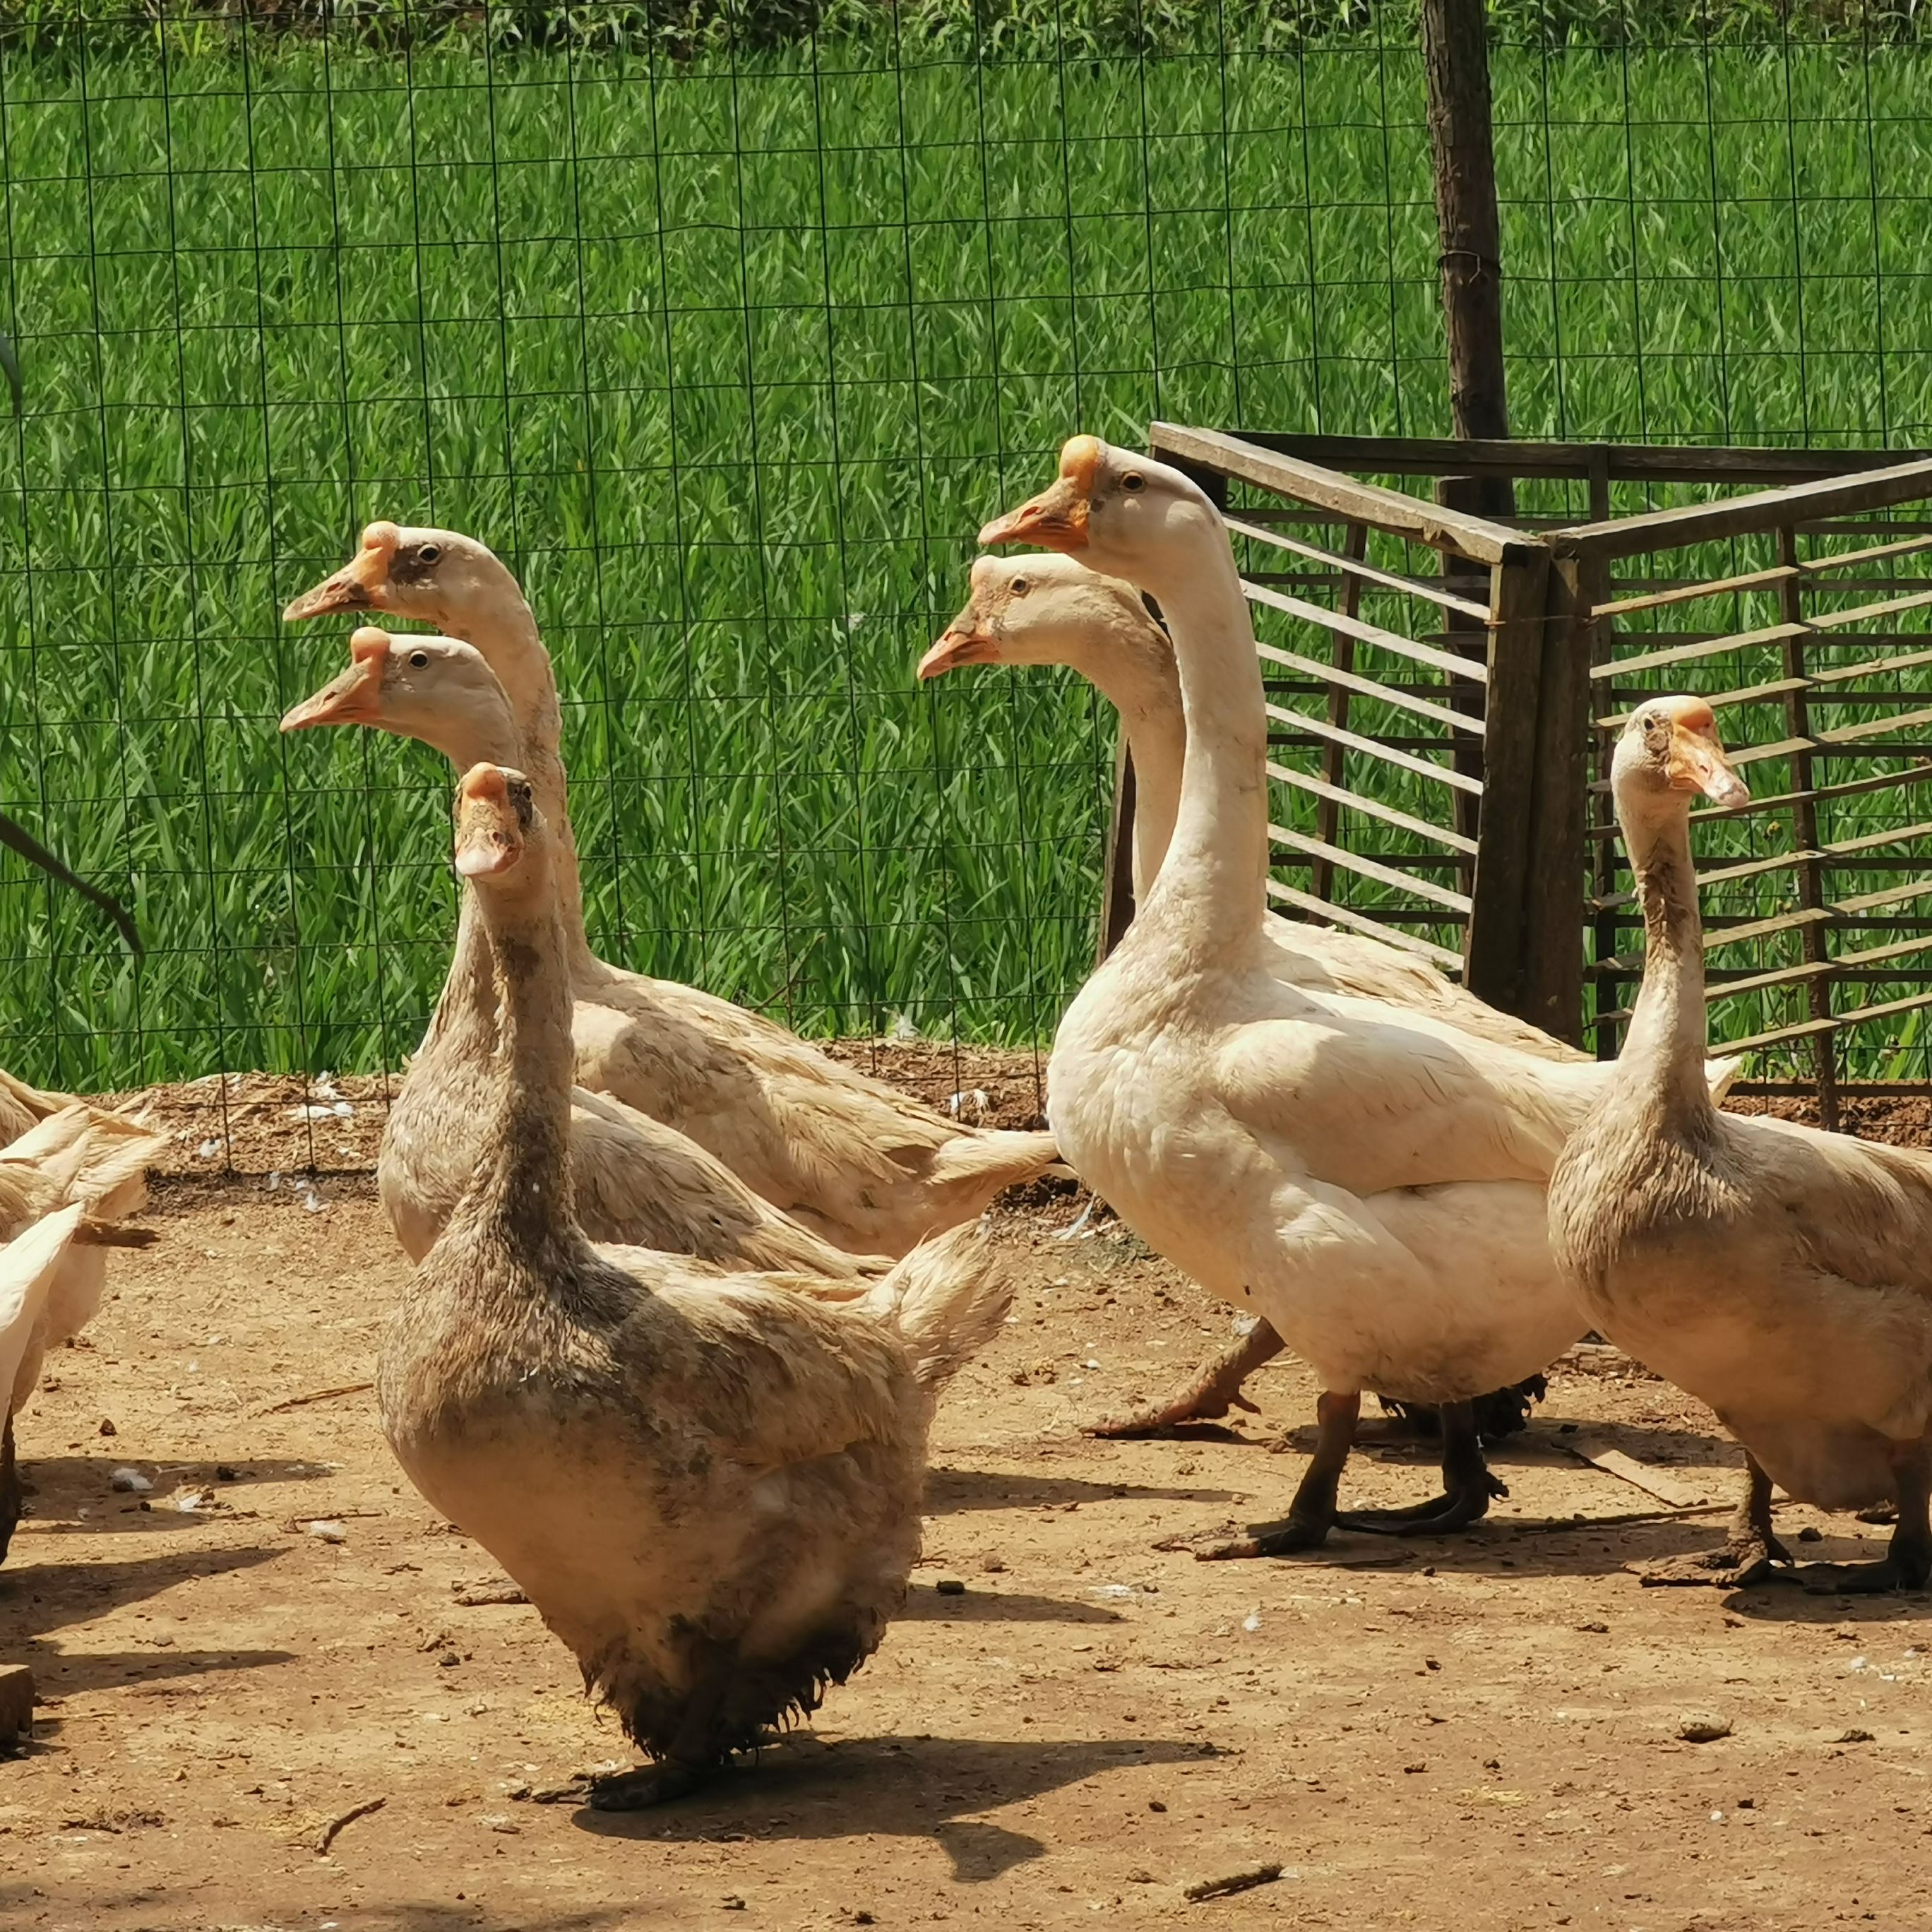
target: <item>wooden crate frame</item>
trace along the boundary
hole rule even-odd
[[[1706,872],[1711,884],[1790,873],[1792,904],[1769,919],[1714,926],[1711,949],[1794,935],[1802,956],[1766,971],[1713,967],[1712,1001],[1802,987],[1806,1015],[1736,1042],[1750,1050],[1809,1053],[1808,1078],[1754,1083],[1761,1089],[1814,1093],[1827,1120],[1836,1118],[1840,1041],[1863,1028],[1932,1005],[1932,989],[1846,1005],[1850,988],[1932,968],[1932,904],[1920,939],[1863,948],[1856,938],[1891,908],[1932,898],[1932,852],[1888,853],[1887,847],[1932,841],[1932,794],[1924,823],[1850,840],[1820,831],[1844,800],[1932,782],[1932,698],[1887,722],[1822,724],[1814,713],[1835,704],[1900,704],[1911,694],[1870,687],[1932,662],[1932,631],[1882,639],[1903,647],[1844,667],[1825,660],[1874,622],[1932,606],[1932,579],[1898,576],[1916,559],[1932,567],[1932,459],[1922,453],[1286,436],[1154,424],[1148,448],[1200,481],[1227,514],[1258,616],[1294,626],[1288,646],[1260,640],[1270,693],[1270,777],[1313,806],[1314,830],[1272,824],[1278,866],[1306,874],[1300,885],[1272,878],[1270,895],[1286,911],[1370,932],[1433,958],[1490,1003],[1609,1054],[1618,1042],[1637,962],[1619,938],[1632,919],[1608,809],[1604,764],[1632,684],[1753,650],[1775,653],[1767,677],[1706,692],[1714,704],[1780,706],[1784,736],[1738,748],[1741,764],[1784,758],[1792,784],[1744,811],[1788,816],[1793,834],[1782,854]],[[1121,758],[1100,935],[1104,953],[1131,918],[1132,772]],[[1670,635],[1666,649],[1630,651],[1630,624],[1724,601],[1766,602],[1772,622]],[[1489,518],[1456,506],[1554,481],[1582,504]],[[1443,794],[1439,809],[1418,817],[1376,797],[1376,774],[1400,769]],[[1336,836],[1344,812],[1412,842],[1394,863],[1349,850]],[[1696,554],[1718,543],[1775,547],[1771,561],[1714,572]],[[1691,495],[1693,500],[1620,517],[1612,508],[1619,486]],[[1834,873],[1854,867],[1898,876],[1876,892],[1846,892]],[[1433,572],[1372,562],[1373,544],[1432,556]],[[1373,624],[1359,614],[1365,592],[1423,620]],[[1461,928],[1458,946],[1415,931],[1431,922]],[[1814,607],[1862,587],[1882,593],[1847,606]],[[1365,704],[1402,728],[1355,723]],[[1431,495],[1372,479],[1427,478]],[[1350,886],[1382,896],[1370,908],[1342,895]],[[1877,757],[1910,760],[1902,771],[1876,770]],[[1361,651],[1398,670],[1363,671]]]

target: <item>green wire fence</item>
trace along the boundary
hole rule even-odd
[[[26,407],[0,440],[0,805],[137,912],[148,952],[136,962],[81,904],[0,855],[0,1063],[44,1082],[118,1088],[231,1069],[369,1070],[400,1063],[432,1004],[453,926],[443,771],[428,752],[362,732],[277,737],[278,714],[344,662],[346,624],[283,631],[276,614],[379,515],[470,531],[519,570],[558,664],[593,939],[607,956],[766,1008],[808,1034],[1037,1040],[1090,963],[1112,764],[1112,721],[1070,676],[983,671],[916,687],[911,665],[961,599],[972,532],[995,507],[1036,486],[1076,428],[1135,442],[1153,417],[1226,427],[1426,435],[1448,428],[1420,62],[1407,18],[1244,44],[1212,8],[1158,44],[1055,33],[1051,14],[974,42],[891,16],[752,50],[719,33],[685,59],[592,6],[572,10],[548,46],[510,46],[487,14],[428,38],[231,18],[84,21],[0,34],[0,218]],[[1932,261],[1922,237],[1932,163],[1932,53],[1892,37],[1769,26],[1651,43],[1502,38],[1494,55],[1514,426],[1521,435],[1648,440],[1932,444]]]

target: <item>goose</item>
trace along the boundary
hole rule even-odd
[[[807,1276],[850,1282],[853,1294],[888,1265],[884,1257],[856,1257],[782,1213],[693,1140],[616,1100],[578,1086],[572,1093],[571,1131],[578,1222],[594,1242],[632,1244],[764,1270],[797,1270]],[[400,1244],[412,1262],[426,1253],[466,1183],[472,1160],[465,1134],[478,1065],[488,1060],[496,1034],[495,986],[488,947],[472,902],[465,898],[452,964],[431,1023],[386,1119],[377,1167],[379,1196]],[[482,761],[514,765],[518,740],[503,688],[473,646],[452,638],[421,634],[394,639],[377,626],[362,626],[352,635],[349,667],[283,717],[282,732],[357,724],[418,740],[444,754],[460,772]]]
[[[424,622],[478,648],[508,693],[524,762],[555,832],[560,904],[571,962],[578,1084],[622,1100],[704,1146],[764,1198],[838,1245],[861,1254],[902,1255],[927,1234],[974,1219],[1005,1187],[1038,1177],[1057,1159],[1049,1134],[966,1128],[822,1054],[769,1019],[694,988],[616,968],[596,958],[585,937],[579,867],[568,814],[559,700],[550,660],[514,577],[483,544],[458,532],[379,521],[365,527],[356,558],[286,606],[287,622],[344,611],[380,611]]]
[[[1553,1252],[1604,1335],[1711,1407],[1747,1450],[1745,1495],[1724,1547],[1654,1570],[1652,1580],[1694,1580],[1735,1586],[1790,1576],[1847,1592],[1923,1588],[1932,1574],[1932,1156],[1782,1121],[1719,1113],[1696,1076],[1706,1038],[1702,934],[1688,827],[1690,803],[1700,793],[1724,808],[1746,802],[1749,793],[1725,759],[1708,703],[1684,696],[1646,699],[1630,714],[1612,759],[1614,800],[1643,912],[1647,940],[1641,990],[1608,1096],[1568,1145],[1550,1184],[1549,1207]],[[1898,1525],[1884,1559],[1854,1566],[1794,1565],[1772,1525],[1772,1483],[1797,1499],[1838,1510],[1895,1501]]]
[[[1015,556],[981,556],[971,567],[968,600],[916,667],[920,680],[930,680],[965,665],[1068,664],[1090,680],[1118,710],[1136,775],[1132,868],[1136,902],[1145,901],[1169,846],[1179,803],[1186,732],[1172,644],[1136,590],[1065,554],[1051,552]],[[1271,970],[1279,980],[1312,992],[1381,1000],[1431,1015],[1473,1035],[1550,1060],[1585,1064],[1591,1057],[1470,995],[1418,957],[1366,936],[1287,920],[1269,910],[1263,920]],[[1246,1378],[1280,1352],[1282,1342],[1265,1322],[1254,1324],[1168,1393],[1125,1414],[1090,1425],[1089,1432],[1107,1437],[1146,1436],[1254,1406],[1240,1394]],[[1479,1400],[1476,1423],[1484,1441],[1495,1441],[1521,1428],[1545,1388],[1541,1376]],[[1435,1420],[1426,1411],[1402,1414],[1409,1429],[1429,1432]]]
[[[145,1201],[146,1166],[166,1148],[166,1136],[81,1102],[74,1102],[43,1118],[0,1150],[0,1240],[13,1244],[0,1258],[0,1560],[4,1558],[22,1504],[14,1441],[16,1419],[29,1405],[47,1352],[80,1334],[98,1310],[104,1292],[107,1249],[146,1246],[155,1238],[152,1231],[119,1225]],[[70,1210],[64,1233],[37,1246],[28,1238]]]
[[[616,1265],[589,1246],[573,1216],[568,1118],[573,1062],[568,939],[556,908],[553,843],[531,780],[487,764],[465,776],[456,791],[454,862],[487,933],[502,1008],[499,1045],[476,1090],[474,1176],[411,1281],[383,1339],[376,1378],[381,1426],[404,1472],[428,1500],[490,1551],[580,1663],[586,1683],[654,1762],[584,1790],[594,1808],[634,1809],[688,1792],[788,1716],[807,1714],[877,1648],[918,1552],[926,1449],[936,1389],[1003,1324],[1011,1286],[976,1228],[956,1228],[915,1250],[858,1304],[824,1306],[762,1276],[640,1252]]]
[[[1156,598],[1171,628],[1186,717],[1186,752],[1172,843],[1157,878],[1119,946],[1082,988],[1060,1020],[1047,1072],[1049,1112],[1064,1158],[1139,1235],[1210,1292],[1264,1318],[1321,1378],[1317,1450],[1285,1519],[1194,1544],[1202,1558],[1274,1554],[1317,1547],[1329,1533],[1364,1390],[1442,1408],[1444,1496],[1412,1510],[1339,1518],[1360,1528],[1447,1532],[1478,1519],[1501,1490],[1482,1457],[1472,1399],[1532,1376],[1590,1325],[1548,1250],[1544,1187],[1562,1143],[1594,1100],[1603,1077],[1594,1068],[1528,1057],[1411,1012],[1357,1004],[1347,1012],[1276,976],[1266,926],[1266,719],[1255,641],[1226,529],[1204,492],[1178,471],[1082,436],[1066,445],[1053,485],[980,532],[982,545],[1027,542],[1079,556]]]

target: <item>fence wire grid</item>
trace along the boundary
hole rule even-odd
[[[400,50],[234,22],[138,46],[120,33],[0,50],[5,298],[26,384],[0,480],[4,807],[136,910],[148,949],[136,962],[84,904],[0,857],[0,1061],[44,1082],[116,1088],[231,1069],[367,1071],[398,1065],[425,1023],[453,933],[444,770],[430,752],[363,731],[277,736],[279,714],[346,662],[346,622],[283,629],[281,604],[345,558],[367,519],[452,526],[484,539],[519,572],[557,664],[593,941],[608,956],[763,1007],[806,1033],[1035,1041],[1090,964],[1112,758],[1112,721],[1071,675],[980,670],[918,688],[911,666],[962,598],[972,533],[996,506],[1038,486],[1075,428],[1136,444],[1153,416],[1229,428],[1438,435],[1449,429],[1420,57],[1409,35],[1365,29],[1281,53],[1214,38],[1196,52],[1078,57],[1047,38],[971,58],[885,34],[687,62],[580,47],[509,53],[485,36]],[[1932,444],[1932,280],[1922,242],[1932,160],[1932,56],[1916,47],[1778,32],[1766,38],[1494,49],[1513,428],[1522,436],[1736,442]]]

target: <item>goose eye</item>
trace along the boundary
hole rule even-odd
[[[1130,471],[1124,474],[1120,479],[1120,488],[1128,494],[1136,494],[1144,489],[1146,479],[1142,472]]]
[[[1010,594],[1015,597],[1023,597],[1028,594],[1030,588],[1030,580],[1022,575],[1012,579],[1010,584]]]
[[[429,662],[427,652],[420,650],[411,652],[408,662],[411,667],[417,668],[425,668]]]
[[[416,554],[418,561],[424,565],[433,565],[439,560],[440,554],[440,547],[433,543],[426,543],[418,547]]]

